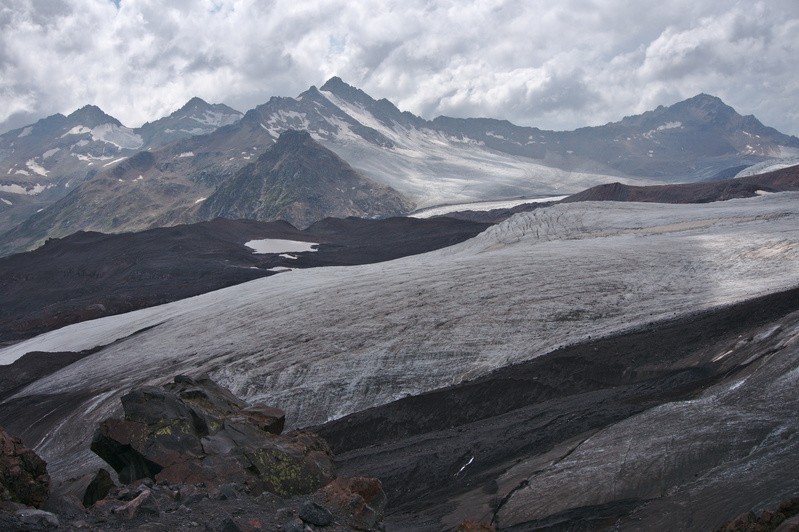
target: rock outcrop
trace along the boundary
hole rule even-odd
[[[162,388],[147,387],[134,390],[122,398],[125,419],[109,419],[103,422],[95,434],[91,448],[117,471],[121,481],[127,483],[146,477],[160,482],[202,484],[211,487],[232,483],[245,485],[250,493],[270,492],[282,496],[289,496],[312,493],[329,483],[335,476],[332,454],[326,442],[314,433],[295,431],[281,436],[285,414],[280,410],[262,405],[249,405],[206,377],[197,379],[179,376]]]
[[[7,502],[20,503],[27,506],[40,507],[46,500],[49,495],[50,487],[50,478],[47,473],[46,464],[37,454],[24,446],[21,440],[8,434],[0,426],[0,502]]]

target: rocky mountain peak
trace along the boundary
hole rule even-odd
[[[363,106],[368,107],[375,104],[375,100],[365,92],[344,82],[341,78],[334,76],[327,81],[319,90],[329,92],[342,99],[354,103],[358,103]]]
[[[115,118],[107,114],[95,105],[86,105],[67,116],[67,119],[74,123],[89,127],[95,127],[104,124],[111,124],[119,126],[123,125]]]
[[[717,122],[724,122],[734,118],[740,118],[740,116],[733,108],[726,104],[718,97],[702,93],[693,97],[670,106],[667,110],[673,113],[678,113],[685,119],[692,119],[700,121]]]
[[[290,129],[281,133],[275,144],[274,149],[283,149],[294,146],[316,144],[308,131],[304,130],[298,130]]]
[[[335,93],[342,90],[347,91],[358,90],[343,81],[339,76],[333,76],[324,83],[319,90],[332,92]]]
[[[190,99],[184,106],[179,109],[176,113],[188,113],[206,110],[212,106],[200,98],[195,96]]]

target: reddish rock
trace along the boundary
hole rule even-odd
[[[47,500],[50,490],[50,479],[46,469],[46,463],[31,450],[25,447],[20,439],[7,434],[0,426],[0,501],[10,501],[20,503],[38,508]]]
[[[338,478],[323,488],[322,492],[324,493],[328,507],[348,525],[359,530],[372,530],[378,522],[382,521],[386,498],[382,485],[378,479],[362,477],[354,477],[352,478]]]
[[[151,491],[143,491],[135,498],[127,503],[113,509],[113,513],[123,515],[125,518],[130,519],[134,518],[137,514],[140,508],[151,496]]]

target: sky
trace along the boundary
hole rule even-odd
[[[743,115],[751,114],[786,134],[799,134],[799,0],[734,1],[730,0],[451,0],[169,0],[0,0],[0,133],[58,112],[67,114],[86,104],[96,104],[131,128],[173,112],[194,96],[245,111],[275,96],[293,96],[336,75],[377,99],[386,97],[403,110],[431,119],[439,115],[501,118],[522,125],[559,130],[602,124],[704,93],[717,95]]]

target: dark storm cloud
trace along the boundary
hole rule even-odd
[[[400,107],[422,115],[490,116],[550,129],[567,129],[603,123],[704,92],[717,95],[736,108],[788,133],[799,134],[799,80],[794,68],[799,30],[799,4],[793,0],[718,2],[714,0],[671,0],[631,2],[616,0],[515,1],[511,0],[431,1],[420,0],[347,2],[340,0],[291,1],[221,0],[182,0],[166,3],[154,0],[0,0],[0,131],[57,111],[68,112],[92,102],[132,126],[171,112],[194,95],[247,110],[274,95],[294,95],[336,74],[377,98],[387,97]]]

